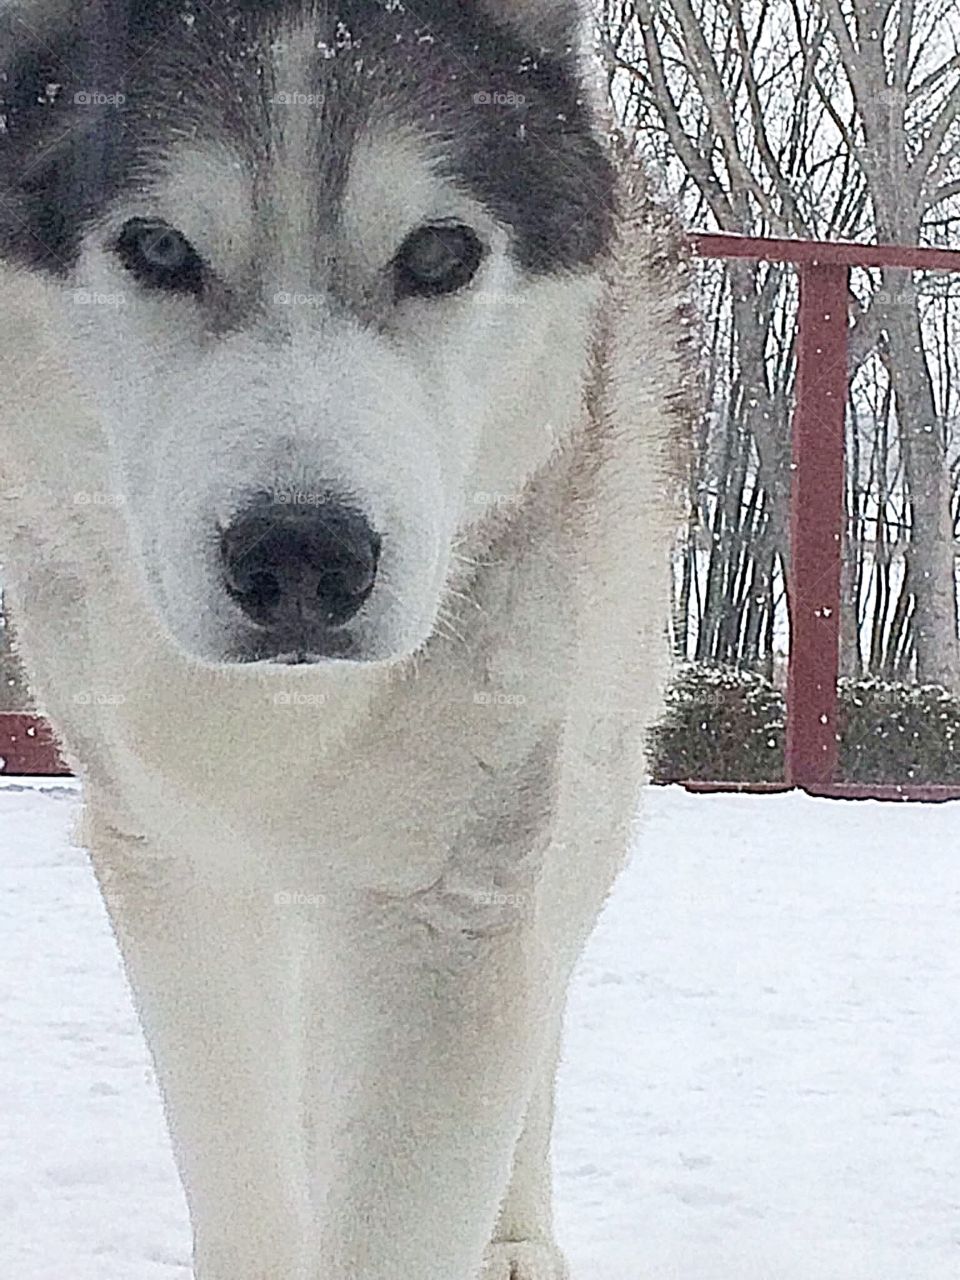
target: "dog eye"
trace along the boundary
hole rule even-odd
[[[409,236],[400,249],[393,263],[397,297],[434,297],[452,293],[464,287],[475,275],[483,256],[483,246],[474,232],[468,226],[457,224],[437,224],[423,226]]]
[[[116,243],[116,251],[123,264],[144,286],[184,293],[199,293],[202,287],[206,268],[204,261],[189,242],[179,231],[160,221],[133,219],[125,224]]]

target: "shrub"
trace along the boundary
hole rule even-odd
[[[940,686],[910,685],[867,678],[840,681],[839,731],[841,735],[841,777],[850,782],[927,783],[960,783],[960,698]]]
[[[785,740],[785,704],[783,694],[771,683],[755,673],[692,664],[679,670],[669,690],[665,715],[649,736],[652,775],[659,782],[694,780],[753,783],[782,781]],[[887,682],[872,677],[839,681],[840,778],[851,783],[960,783],[960,698],[944,688]]]
[[[668,690],[665,715],[650,735],[651,770],[656,781],[669,782],[700,779],[707,781],[760,782],[782,780],[785,733],[784,701],[780,692],[760,675],[724,668],[693,665],[681,669]]]

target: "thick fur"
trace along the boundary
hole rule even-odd
[[[194,1229],[197,1280],[558,1280],[567,1274],[552,1235],[548,1162],[554,1072],[567,979],[630,844],[646,728],[659,709],[674,485],[686,390],[682,257],[674,232],[624,165],[615,191],[589,119],[550,124],[576,70],[572,16],[564,4],[500,0],[465,17],[469,46],[499,60],[486,79],[506,93],[507,63],[534,57],[522,174],[488,173],[459,131],[494,127],[444,96],[450,68],[439,53],[430,100],[398,98],[360,128],[341,126],[348,99],[326,80],[318,90],[339,149],[320,151],[306,124],[222,109],[206,136],[161,110],[164,76],[149,78],[126,132],[109,138],[103,174],[88,190],[62,194],[72,141],[52,141],[29,104],[39,52],[18,32],[11,146],[0,296],[9,334],[0,351],[0,520],[20,642],[39,698],[85,783],[84,831],[158,1073]],[[285,666],[235,651],[242,626],[221,597],[205,530],[256,491],[310,492],[334,480],[358,496],[397,546],[384,591],[357,626],[356,660]],[[482,230],[489,256],[467,295],[398,312],[372,281],[408,225],[451,213]],[[106,247],[123,218],[157,209],[199,241],[231,287],[203,303],[139,296]],[[225,6],[277,83],[316,77],[317,29],[328,9]],[[141,59],[172,59],[154,25],[164,5],[132,4]],[[386,63],[394,5],[371,5],[370,65]],[[293,288],[316,296],[316,305],[270,310],[263,298]],[[411,73],[430,78],[429,32],[420,27]],[[221,107],[234,68],[209,56]],[[307,189],[306,155],[323,162],[321,196]],[[519,163],[506,141],[494,139],[497,165]],[[62,29],[84,64],[83,30]],[[577,193],[589,174],[599,186],[585,205]],[[453,18],[442,31],[448,54],[458,37]],[[121,303],[77,304],[77,291]]]

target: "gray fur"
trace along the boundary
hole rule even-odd
[[[415,7],[348,0],[336,7],[275,0],[94,0],[36,41],[16,11],[7,15],[0,45],[15,51],[3,74],[0,146],[0,251],[61,273],[70,269],[83,230],[120,190],[132,189],[163,160],[171,139],[227,140],[255,171],[267,161],[274,113],[292,109],[275,103],[277,93],[298,92],[315,99],[314,163],[306,176],[314,190],[319,227],[334,216],[351,147],[358,133],[383,121],[409,125],[427,138],[439,164],[513,231],[515,256],[526,269],[540,274],[592,263],[607,241],[611,227],[612,174],[583,104],[572,48],[544,49],[532,30],[528,47],[515,25],[504,28],[479,5],[419,0]],[[267,53],[283,32],[305,18],[313,24],[318,45],[308,84],[276,85]],[[76,101],[83,95],[102,95],[102,103]]]

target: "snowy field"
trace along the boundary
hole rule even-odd
[[[646,839],[612,900],[579,972],[570,1010],[556,1154],[560,1232],[579,1280],[957,1280],[960,1270],[960,809],[814,801],[797,797],[691,797],[675,790],[652,795]],[[73,787],[3,784],[0,793],[0,1278],[12,1280],[189,1280],[187,1224],[151,1075],[91,874],[68,836],[78,801]]]

